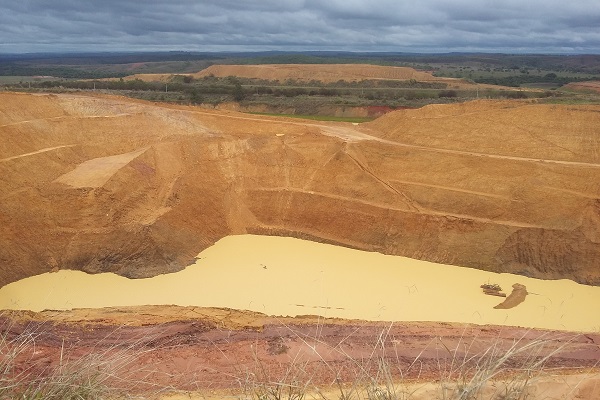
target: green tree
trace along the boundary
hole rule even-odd
[[[246,96],[245,92],[243,88],[239,82],[235,84],[233,92],[233,96],[235,101],[239,102],[243,100]]]
[[[198,89],[195,88],[191,91],[190,96],[190,102],[193,104],[198,104],[202,103],[204,99],[203,98],[198,90]]]

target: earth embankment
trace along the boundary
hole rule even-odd
[[[56,269],[74,269],[89,272],[115,272],[128,277],[145,277],[183,269],[202,250],[226,235],[244,233],[292,236],[368,250],[496,271],[514,272],[540,278],[567,278],[590,284],[600,284],[600,136],[600,108],[593,106],[566,106],[484,101],[393,112],[371,123],[360,125],[295,120],[150,103],[116,97],[80,95],[40,95],[1,93],[0,108],[0,261],[4,266],[0,284]]]

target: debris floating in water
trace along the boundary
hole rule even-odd
[[[494,307],[496,309],[508,309],[513,308],[522,303],[525,299],[528,293],[525,285],[520,284],[518,283],[512,284],[513,290],[509,296],[501,303]]]
[[[483,290],[483,294],[490,295],[502,297],[506,297],[506,294],[502,292],[501,293],[502,289],[498,284],[492,284],[486,283],[488,284],[483,284],[480,286]]]

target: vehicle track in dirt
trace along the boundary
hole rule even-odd
[[[32,152],[22,154],[5,158],[1,159],[0,158],[0,162],[6,162],[14,160],[39,154],[63,148],[73,147],[78,146],[75,144],[72,144],[68,145],[63,145],[45,148]]]

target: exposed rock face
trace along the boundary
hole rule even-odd
[[[155,104],[114,97],[63,95],[33,95],[2,93],[0,99],[0,262],[3,266],[0,284],[59,268],[93,272],[110,271],[131,277],[144,277],[183,269],[202,250],[227,234],[250,233],[293,236],[358,248],[497,271],[506,271],[547,278],[568,278],[590,284],[600,284],[600,107],[539,105],[524,103],[480,102],[392,112],[371,123],[360,125],[282,119]]]

